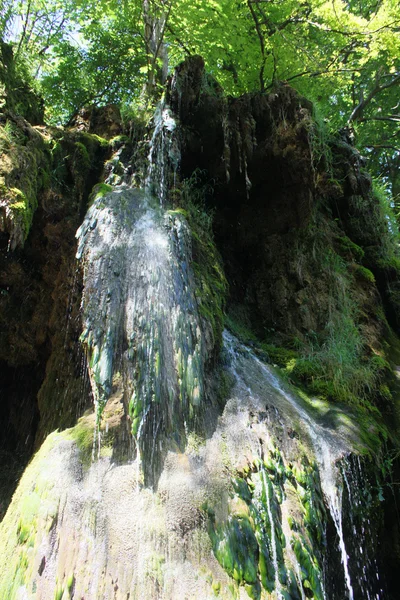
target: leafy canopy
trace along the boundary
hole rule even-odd
[[[76,110],[88,103],[102,104],[112,102],[136,106],[143,101],[143,89],[149,94],[165,77],[167,55],[170,65],[174,65],[190,54],[202,54],[209,70],[229,93],[235,95],[256,90],[267,91],[277,79],[288,81],[315,102],[333,130],[349,123],[355,127],[359,144],[369,158],[371,168],[389,182],[395,195],[400,193],[399,152],[400,17],[397,0],[196,0],[4,0],[0,13],[0,37],[13,42],[17,60],[28,65],[38,88],[45,98],[49,120],[66,122]]]

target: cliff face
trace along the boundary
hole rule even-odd
[[[214,186],[212,201],[216,207],[215,224],[216,232],[237,300],[250,303],[258,315],[255,327],[270,329],[274,328],[284,336],[293,334],[301,336],[311,330],[320,331],[325,325],[329,290],[328,276],[315,259],[315,254],[331,249],[345,259],[354,258],[356,262],[362,262],[355,246],[345,248],[339,238],[348,237],[368,252],[364,260],[365,266],[379,271],[379,266],[373,258],[373,247],[380,247],[387,228],[383,214],[378,216],[379,209],[371,188],[371,178],[363,167],[364,162],[352,144],[349,132],[344,131],[333,140],[324,131],[325,124],[314,121],[312,104],[285,84],[280,84],[268,95],[254,94],[235,99],[226,99],[220,89],[210,89],[214,82],[208,82],[200,59],[193,59],[194,66],[188,75],[188,62],[180,68],[181,87],[174,90],[170,99],[171,105],[180,117],[183,128],[184,150],[181,169],[183,176],[189,176],[194,169],[205,169]],[[377,227],[379,232],[375,239],[371,230]],[[379,293],[386,294],[383,284]],[[304,305],[305,294],[310,304]],[[308,293],[318,289],[318,293]]]
[[[0,444],[4,466],[1,471],[2,509],[3,513],[22,467],[47,434],[56,427],[72,425],[87,399],[82,382],[82,356],[78,343],[79,332],[80,278],[75,266],[75,233],[82,219],[91,187],[97,182],[109,151],[107,141],[95,135],[74,130],[67,131],[43,126],[34,127],[21,116],[3,107],[0,117],[0,328],[1,429]],[[7,77],[0,77],[7,86],[7,107],[18,110],[20,106],[11,100],[15,84],[11,62],[4,62]],[[30,106],[37,101],[30,90],[19,86],[19,100],[27,109],[26,116],[31,117]],[[3,53],[8,52],[8,46],[2,46]]]
[[[16,480],[35,449],[42,448],[25,473],[3,525],[4,556],[0,590],[8,598],[106,598],[247,597],[324,598],[339,600],[386,593],[390,599],[398,560],[398,524],[391,518],[397,487],[389,487],[389,466],[396,474],[397,379],[400,272],[398,246],[380,192],[375,190],[347,131],[330,139],[313,116],[312,104],[283,83],[269,93],[227,99],[216,82],[205,74],[202,59],[196,56],[178,67],[166,92],[166,99],[151,138],[147,179],[139,169],[147,152],[125,139],[105,141],[122,130],[116,107],[81,113],[67,130],[34,126],[12,112],[13,102],[0,115],[0,305],[1,475],[2,513],[6,509]],[[359,550],[351,540],[354,529],[362,536],[370,520],[364,576],[358,572]],[[75,232],[84,220],[81,238],[86,239],[84,278],[76,260]],[[219,253],[229,286],[227,324],[237,338],[221,332],[227,290]],[[97,413],[78,419],[90,404],[93,392]],[[92,207],[84,221],[92,186],[107,176],[91,196]],[[168,203],[160,208],[152,196],[155,190]],[[334,540],[346,543],[349,562]],[[324,562],[326,544],[334,548]],[[144,189],[131,191],[138,180]],[[281,368],[275,374],[268,363]]]
[[[214,228],[217,245],[222,255],[231,291],[229,313],[232,321],[253,331],[280,366],[290,365],[291,376],[300,379],[313,392],[324,394],[329,399],[355,403],[364,401],[390,411],[385,383],[385,342],[398,327],[398,291],[399,280],[398,243],[388,219],[385,204],[364,167],[365,161],[353,146],[351,132],[343,131],[335,137],[326,135],[326,123],[314,121],[312,104],[286,85],[280,84],[268,94],[252,94],[239,98],[225,98],[216,84],[205,75],[201,58],[195,58],[178,68],[179,85],[173,88],[169,101],[180,118],[183,150],[181,172],[187,178],[196,169],[201,170],[197,180],[212,181],[213,190],[206,201],[214,211]],[[354,356],[350,357],[345,337],[353,344]],[[335,379],[334,370],[344,370],[340,376]],[[282,346],[293,353],[278,352]]]

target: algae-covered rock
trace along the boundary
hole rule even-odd
[[[70,593],[92,600],[111,597],[143,600],[184,598],[190,594],[192,598],[268,598],[271,593],[286,598],[302,598],[299,589],[320,599],[322,575],[319,560],[322,542],[315,537],[311,522],[304,512],[309,498],[317,507],[320,496],[319,480],[311,466],[312,451],[286,435],[292,421],[284,391],[268,378],[255,356],[249,355],[243,348],[225,368],[236,373],[236,382],[213,432],[200,443],[189,445],[186,451],[171,450],[167,454],[155,489],[144,487],[139,456],[133,461],[127,447],[127,410],[117,377],[114,381],[115,392],[104,407],[100,428],[96,429],[96,416],[89,412],[71,429],[50,435],[26,470],[0,529],[0,595],[15,600],[23,593],[26,598],[38,600]],[[268,474],[283,468],[285,473],[295,472],[303,491],[298,495],[294,477],[270,478]],[[276,404],[268,422],[264,416],[266,402]],[[289,533],[289,516],[297,521],[297,530]],[[279,452],[276,445],[278,438],[287,440]],[[326,514],[321,512],[320,528],[323,532]],[[275,466],[266,471],[264,462]],[[299,460],[304,450],[309,458]],[[303,442],[310,445],[305,434]]]

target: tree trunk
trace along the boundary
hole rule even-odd
[[[167,48],[164,39],[164,35],[171,8],[171,3],[167,4],[164,0],[162,0],[162,9],[157,9],[151,0],[143,0],[144,34],[148,64],[147,81],[145,85],[145,95],[149,98],[154,98],[157,94],[157,84],[163,85],[166,81],[168,73],[168,57]]]

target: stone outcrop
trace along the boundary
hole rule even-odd
[[[15,481],[35,449],[41,449],[25,473],[2,529],[6,532],[0,590],[11,598],[85,597],[162,599],[181,597],[262,598],[274,590],[283,590],[289,599],[322,598],[323,544],[345,537],[353,554],[346,573],[343,549],[332,549],[325,574],[331,600],[340,600],[354,588],[356,599],[382,593],[375,570],[385,570],[389,597],[394,587],[400,531],[389,515],[395,504],[386,498],[389,462],[396,474],[398,337],[400,260],[381,201],[347,132],[326,139],[323,124],[315,122],[311,103],[282,82],[266,93],[226,99],[219,85],[205,73],[202,58],[193,56],[177,68],[165,95],[179,121],[180,171],[167,174],[168,160],[159,171],[171,185],[169,219],[184,225],[189,238],[179,269],[187,277],[186,256],[191,253],[193,274],[174,290],[180,296],[195,282],[194,296],[201,319],[208,321],[207,392],[219,402],[201,423],[193,409],[189,419],[180,414],[179,431],[173,432],[174,414],[168,414],[168,428],[160,418],[156,395],[145,379],[146,406],[136,397],[129,408],[123,379],[139,380],[145,369],[137,359],[125,372],[117,367],[136,354],[151,356],[151,380],[161,372],[159,348],[145,337],[148,318],[143,317],[132,336],[122,337],[120,362],[107,378],[107,396],[98,421],[90,411],[78,421],[91,399],[87,364],[80,344],[82,281],[75,260],[75,233],[86,213],[91,189],[102,177],[103,162],[111,153],[107,140],[122,132],[116,109],[90,109],[77,116],[70,131],[31,125],[8,108],[0,116],[0,132],[4,150],[0,163],[0,331],[1,449],[6,467],[1,473],[3,512]],[[94,248],[89,265],[99,259],[104,269],[88,286],[105,285],[97,324],[90,311],[85,320],[94,340],[107,320],[120,331],[111,301],[118,302],[119,285],[107,288],[107,238],[94,216],[86,226],[106,241],[98,257]],[[138,166],[147,152],[120,139],[104,172],[113,185],[144,180]],[[159,426],[167,430],[152,490],[144,484],[139,453],[132,452],[146,409],[153,418],[145,450],[151,456]],[[184,370],[177,342],[164,354],[173,365],[174,351],[178,358],[173,388],[191,388],[189,407],[201,400],[191,351]],[[345,514],[342,530],[337,517],[339,493],[331,492],[325,449],[334,463],[342,457],[342,472],[363,490],[356,492],[342,479]],[[365,514],[374,519],[366,545],[368,581],[358,571],[359,549],[351,546],[353,531],[366,531]],[[228,325],[255,350],[226,335],[224,349],[219,357],[226,286],[216,246],[222,256],[229,287]],[[153,239],[139,239],[144,267],[134,272],[139,286],[148,278],[148,306],[155,302],[154,282],[146,267]],[[101,198],[111,191],[109,183],[96,185],[92,199],[99,212],[114,208]],[[91,375],[104,376],[95,346],[88,343]],[[288,383],[282,384],[268,362],[281,367]],[[357,451],[373,457],[371,461],[345,456]],[[368,496],[364,515],[352,511]],[[213,210],[214,241],[206,231]],[[162,318],[175,318],[173,303]],[[186,347],[189,331],[178,342]],[[389,539],[388,550],[377,551]],[[168,281],[160,293],[167,295]]]

